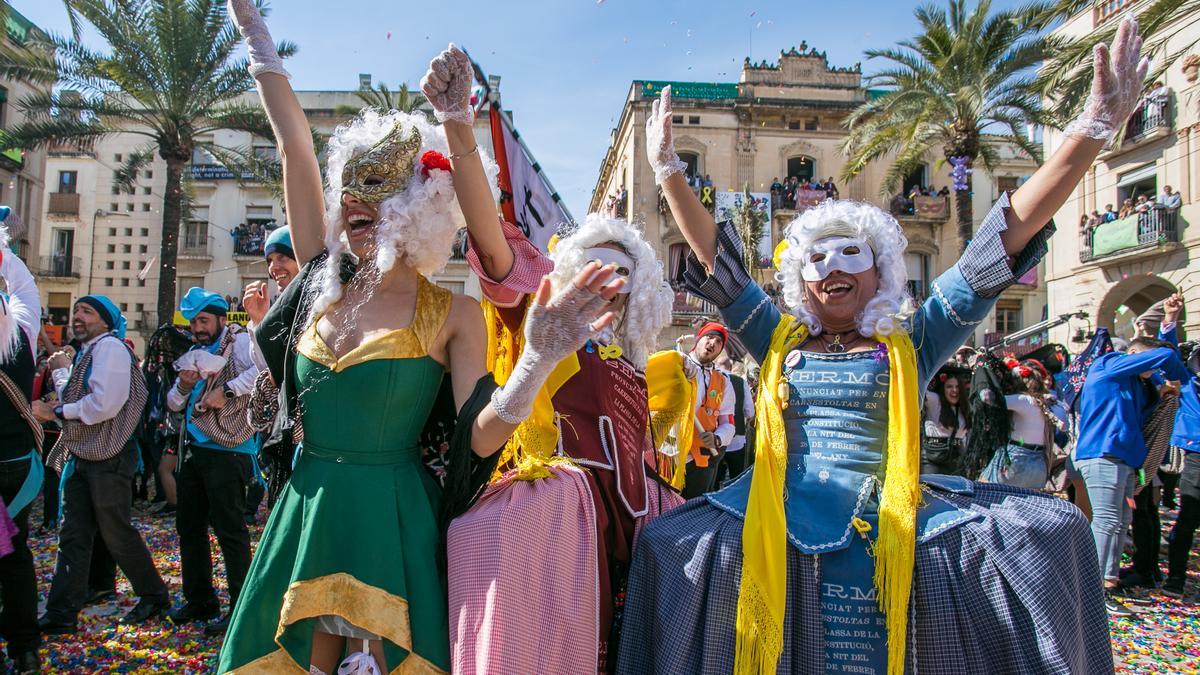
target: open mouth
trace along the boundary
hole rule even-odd
[[[369,214],[361,212],[353,212],[348,215],[346,220],[348,229],[348,234],[352,237],[361,236],[371,229],[375,224],[375,218]]]
[[[827,281],[822,287],[822,291],[828,298],[833,299],[843,297],[852,292],[854,287],[849,281],[838,279]]]

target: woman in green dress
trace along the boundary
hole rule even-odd
[[[219,662],[220,673],[440,673],[449,669],[443,525],[492,471],[487,461],[531,410],[534,397],[553,367],[613,319],[605,309],[624,283],[606,267],[590,263],[568,288],[554,291],[544,279],[527,325],[528,346],[504,387],[498,389],[485,367],[485,328],[479,303],[437,288],[424,277],[445,264],[460,220],[455,192],[489,184],[478,151],[446,159],[446,141],[424,117],[368,111],[336,131],[330,142],[325,192],[307,122],[253,0],[229,0],[230,9],[250,49],[251,67],[283,161],[285,202],[301,274],[268,310],[265,296],[247,293],[247,310],[256,317],[255,338],[263,364],[282,391],[280,414],[289,419],[298,410],[305,436],[291,478],[264,531],[245,588],[233,613]],[[458,416],[447,456],[444,488],[424,469],[419,442],[430,423],[447,373],[446,394]]]

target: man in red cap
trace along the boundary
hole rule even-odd
[[[714,489],[717,473],[724,451],[734,437],[735,429],[733,420],[735,396],[728,376],[714,367],[716,359],[723,351],[728,338],[727,328],[718,322],[711,322],[702,326],[696,334],[696,343],[687,358],[697,366],[697,382],[696,431],[688,459],[683,496],[689,499],[706,493]]]

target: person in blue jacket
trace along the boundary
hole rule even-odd
[[[1194,540],[1195,532],[1200,523],[1200,388],[1200,380],[1194,375],[1182,383],[1179,406],[1170,445],[1184,450],[1184,464],[1179,481],[1179,515],[1169,537],[1168,562],[1168,576],[1162,587],[1162,592],[1166,595],[1178,598],[1184,595],[1188,560]],[[1200,353],[1194,352],[1187,364],[1193,373],[1200,369]]]
[[[1119,568],[1124,528],[1131,522],[1132,510],[1127,503],[1133,496],[1135,474],[1142,466],[1147,454],[1141,426],[1153,404],[1142,381],[1149,378],[1159,369],[1169,381],[1190,381],[1190,374],[1169,343],[1146,337],[1132,339],[1127,353],[1111,352],[1098,357],[1090,368],[1080,399],[1079,434],[1076,445],[1075,465],[1083,477],[1093,513],[1091,525],[1106,589],[1111,591],[1119,585]],[[1110,611],[1121,612],[1120,605],[1110,600]]]

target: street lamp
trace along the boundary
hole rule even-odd
[[[126,213],[96,209],[93,214],[92,229],[92,241],[89,265],[89,273],[87,287],[87,294],[91,296],[93,284],[95,255],[97,247],[97,237],[98,231],[96,228],[98,217],[107,217],[114,216],[129,217]]]

